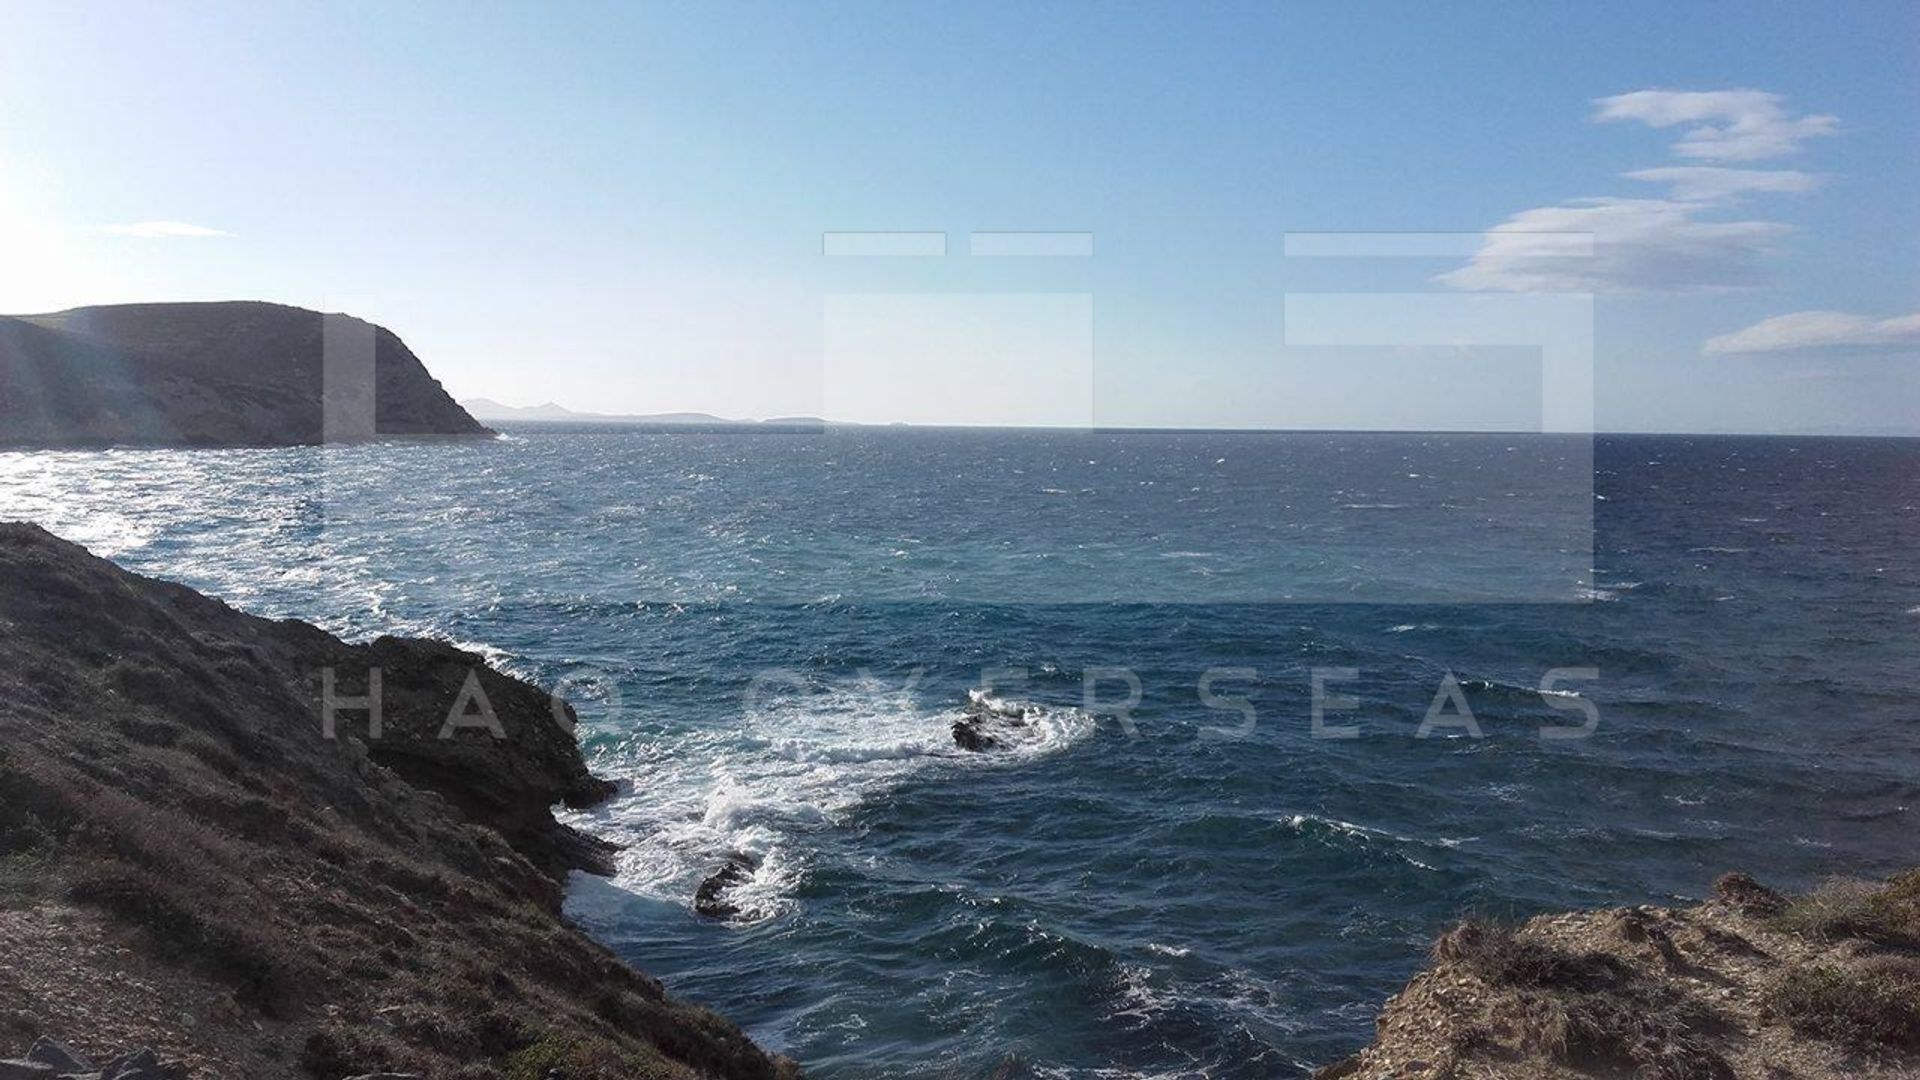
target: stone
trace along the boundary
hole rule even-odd
[[[750,858],[738,854],[731,856],[727,864],[705,879],[697,889],[694,904],[696,912],[706,917],[723,920],[735,918],[740,914],[739,907],[726,897],[726,891],[751,879],[754,863]]]
[[[25,1060],[51,1066],[58,1072],[77,1073],[87,1073],[95,1070],[90,1061],[61,1042],[48,1037],[41,1037],[26,1054]]]
[[[1723,875],[1713,885],[1715,896],[1745,914],[1762,916],[1777,914],[1786,908],[1786,900],[1782,895],[1746,874],[1736,872]]]

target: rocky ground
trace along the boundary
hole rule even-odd
[[[770,1080],[798,1075],[792,1063],[763,1053],[725,1019],[674,999],[562,919],[560,881],[569,868],[600,864],[606,850],[554,822],[552,805],[593,803],[608,791],[582,764],[565,705],[445,644],[392,639],[350,646],[307,624],[252,618],[184,588],[131,575],[29,525],[0,525],[0,1059],[16,1059],[49,1036],[96,1064],[145,1048],[196,1077],[337,1079],[387,1072],[469,1080],[736,1077]],[[342,711],[335,739],[324,737],[320,705],[329,668],[337,698],[365,697],[372,668],[381,670],[381,735],[373,737],[365,712]]]
[[[189,1074],[184,1064],[162,1061],[150,1048],[136,1051],[97,1063],[57,1041],[43,1037],[36,1042],[24,1056],[14,1059],[0,1060],[0,1080],[186,1080]]]
[[[1657,1080],[1808,1080],[1920,1077],[1920,870],[1886,883],[1836,881],[1802,897],[1786,899],[1741,874],[1719,880],[1713,901],[1685,909],[1647,907],[1543,916],[1516,927],[1467,922],[1438,940],[1430,966],[1384,1007],[1373,1043],[1360,1053],[1316,1073],[1318,1080],[1627,1077]]]

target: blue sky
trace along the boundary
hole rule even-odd
[[[842,418],[1239,426],[1524,427],[1539,425],[1557,376],[1492,299],[1484,326],[1413,344],[1393,308],[1305,337],[1311,295],[1346,293],[1524,297],[1592,294],[1592,415],[1603,430],[1920,431],[1919,203],[1920,10],[1910,4],[1744,5],[1069,4],[558,5],[57,5],[8,1],[0,51],[0,312],[133,300],[259,298],[362,314],[398,330],[456,394],[605,411],[697,410],[751,416],[830,412]],[[1288,233],[1482,233],[1451,257],[1289,258]],[[943,258],[823,258],[822,233],[876,229],[947,233]],[[1092,233],[1092,258],[970,256],[968,233],[981,230]],[[1513,232],[1593,232],[1593,257],[1570,261],[1514,256]]]

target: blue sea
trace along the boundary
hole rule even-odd
[[[32,519],[140,572],[181,580],[256,613],[307,618],[348,637],[422,633],[460,643],[576,702],[594,769],[623,783],[617,799],[569,820],[625,844],[614,879],[576,879],[572,915],[679,995],[710,1005],[824,1079],[983,1076],[1013,1058],[1045,1077],[1284,1078],[1352,1052],[1450,918],[1698,898],[1729,868],[1786,886],[1911,866],[1920,849],[1920,440],[987,431],[854,428],[792,433],[526,428],[492,442],[266,450],[0,453],[0,517]],[[949,734],[973,693],[1030,718],[1004,748],[970,755]],[[714,923],[691,910],[698,883],[737,854],[758,867],[732,894],[744,918]]]

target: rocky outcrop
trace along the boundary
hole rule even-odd
[[[757,863],[748,856],[734,853],[722,867],[703,880],[696,891],[694,906],[697,913],[706,917],[724,921],[737,918],[741,913],[740,906],[728,895],[736,888],[750,881]]]
[[[1839,880],[1790,899],[1739,873],[1720,878],[1712,901],[1688,908],[1641,907],[1541,916],[1516,927],[1468,921],[1440,937],[1429,965],[1383,1008],[1371,1046],[1314,1074],[1318,1080],[1540,1080],[1635,1077],[1662,1080],[1822,1080],[1920,1077],[1920,870],[1883,883]]]
[[[304,623],[253,618],[184,587],[131,575],[29,525],[0,525],[0,1060],[47,1036],[101,1061],[131,1045],[186,1064],[195,1078],[298,1077],[327,1080],[391,1073],[479,1080],[526,1076],[780,1079],[797,1073],[716,1015],[675,1000],[561,918],[562,875],[603,863],[608,849],[555,823],[553,804],[589,805],[609,790],[584,767],[566,705],[447,644],[393,639],[350,645]]]
[[[390,331],[359,320],[276,304],[232,302],[122,305],[82,308],[47,315],[0,317],[0,446],[264,446],[309,444],[328,439],[416,436],[483,436],[491,433],[453,400],[401,340]],[[322,372],[330,341],[335,359],[331,384]],[[323,392],[335,408],[331,428],[323,422]]]
[[[957,747],[970,752],[983,752],[1004,749],[1020,741],[1031,729],[1033,718],[1028,706],[1001,702],[977,691],[970,693],[968,702],[961,716],[951,724],[951,735]]]

